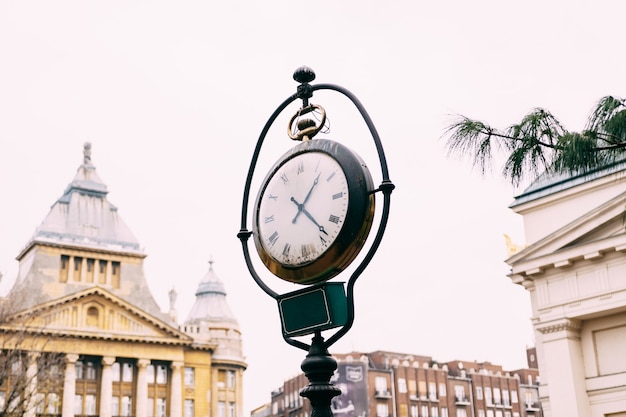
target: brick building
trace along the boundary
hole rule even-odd
[[[456,361],[439,364],[430,357],[383,351],[369,353],[354,353],[334,355],[339,364],[332,381],[343,392],[333,399],[331,409],[335,417],[523,417],[527,416],[542,417],[542,412],[538,399],[538,387],[539,377],[537,369],[523,369],[512,371],[504,371],[501,366],[485,362],[481,363]],[[282,387],[272,392],[269,417],[309,417],[311,413],[309,401],[300,397],[299,392],[309,383],[303,373],[283,383]]]

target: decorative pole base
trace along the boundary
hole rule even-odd
[[[301,364],[301,368],[305,374],[309,381],[309,385],[304,388],[300,393],[301,396],[309,399],[311,404],[311,417],[332,417],[331,404],[332,398],[341,394],[341,390],[329,382],[337,367],[337,361],[330,355],[323,342],[324,341],[318,330],[313,338],[309,351],[305,359]]]

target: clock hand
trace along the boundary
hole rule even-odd
[[[292,196],[290,200],[296,204],[298,208],[298,212],[296,216],[291,222],[295,224],[297,217],[298,214],[302,212],[318,227],[319,231],[320,231],[325,234],[328,235],[323,226],[321,226],[309,212],[304,208],[304,204],[303,204],[298,203]]]
[[[318,183],[321,173],[318,173],[318,175],[313,182],[313,183],[306,196],[302,204],[298,204],[294,198],[292,196],[291,200],[298,205],[298,211],[291,223],[295,223],[300,214],[303,210],[304,206],[307,202],[312,193],[312,192],[314,188]]]
[[[309,212],[304,208],[302,210],[307,217],[318,227],[319,231],[327,235],[328,235],[323,226],[319,225],[319,224]]]

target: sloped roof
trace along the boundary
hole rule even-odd
[[[525,189],[522,193],[515,197],[514,201],[509,206],[511,209],[522,204],[571,188],[620,171],[626,170],[626,160],[621,160],[614,163],[589,171],[573,173],[558,173],[551,171],[547,171],[542,174]]]
[[[91,144],[85,143],[83,151],[83,162],[79,167],[73,180],[67,187],[62,195],[52,206],[48,214],[36,230],[30,241],[18,256],[18,260],[36,243],[45,243],[64,244],[86,248],[90,248],[143,255],[139,242],[118,214],[117,208],[107,200],[108,188],[99,177],[91,160]]]
[[[221,280],[213,270],[213,264],[212,260],[208,271],[199,283],[196,293],[196,299],[184,323],[192,323],[200,321],[219,321],[232,323],[234,328],[237,328],[237,321],[226,300],[226,292],[223,284]]]

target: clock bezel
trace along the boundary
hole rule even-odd
[[[298,144],[282,155],[269,171],[263,181],[254,205],[253,228],[253,236],[256,248],[261,260],[268,270],[281,279],[300,284],[314,284],[329,280],[344,270],[357,256],[364,245],[371,229],[375,210],[375,201],[373,181],[368,168],[361,158],[347,147],[338,142],[326,139],[312,139]],[[267,187],[270,181],[285,163],[303,154],[311,152],[321,152],[333,158],[342,169],[346,178],[348,190],[348,206],[343,224],[334,242],[317,258],[305,264],[297,265],[284,264],[280,260],[276,259],[266,250],[259,233],[259,210]]]

